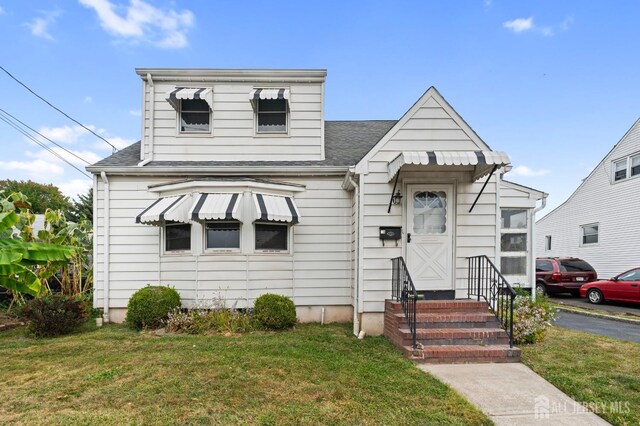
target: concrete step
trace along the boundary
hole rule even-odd
[[[421,328],[416,330],[417,337],[417,341],[425,346],[442,345],[495,345],[497,344],[508,345],[509,341],[507,333],[502,328],[442,328],[438,329],[434,328],[428,329]],[[403,345],[412,345],[412,340],[411,333],[408,328],[400,328],[399,332],[401,336]]]
[[[520,362],[521,352],[520,348],[510,348],[509,345],[489,345],[485,346],[465,345],[436,345],[423,347],[414,351],[409,345],[402,348],[406,356],[417,362],[424,363],[489,363],[512,362]]]

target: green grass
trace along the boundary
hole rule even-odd
[[[242,336],[158,336],[148,333],[137,333],[120,326],[110,326],[60,338],[38,340],[26,337],[21,329],[0,334],[0,422],[15,424],[266,424],[447,424],[491,424],[490,420],[455,392],[408,361],[384,338],[374,337],[358,340],[352,336],[350,325],[302,325],[291,331],[276,333],[253,333]]]
[[[521,346],[523,362],[547,380],[579,402],[597,404],[599,415],[614,425],[640,425],[640,344],[617,340],[602,336],[553,326],[544,341],[536,344]]]

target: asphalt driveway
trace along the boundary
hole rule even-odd
[[[640,320],[640,304],[635,304],[620,302],[607,302],[603,304],[595,305],[587,302],[586,298],[575,297],[568,295],[561,294],[559,295],[554,295],[550,296],[550,300],[555,303],[586,309],[592,309],[614,313],[626,313],[632,315],[637,315]]]
[[[555,325],[576,330],[607,336],[612,338],[640,343],[640,324],[636,324],[583,315],[560,311],[557,315]]]

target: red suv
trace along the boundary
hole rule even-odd
[[[569,293],[576,297],[580,295],[579,289],[585,283],[597,280],[597,274],[593,267],[585,261],[577,258],[536,258],[536,292],[540,295],[562,293]]]

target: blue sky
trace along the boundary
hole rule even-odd
[[[398,119],[428,87],[434,85],[473,128],[493,149],[509,152],[514,168],[506,178],[550,193],[547,211],[564,201],[640,115],[640,58],[636,49],[640,43],[639,2],[579,1],[345,1],[323,2],[95,0],[63,1],[0,0],[0,64],[44,97],[120,147],[140,139],[141,83],[133,68],[142,67],[263,68],[327,68],[326,119]],[[35,98],[0,71],[0,107],[91,162],[111,153],[108,146]],[[59,185],[68,196],[87,190],[90,180],[46,152],[0,120],[0,178],[29,179]]]

